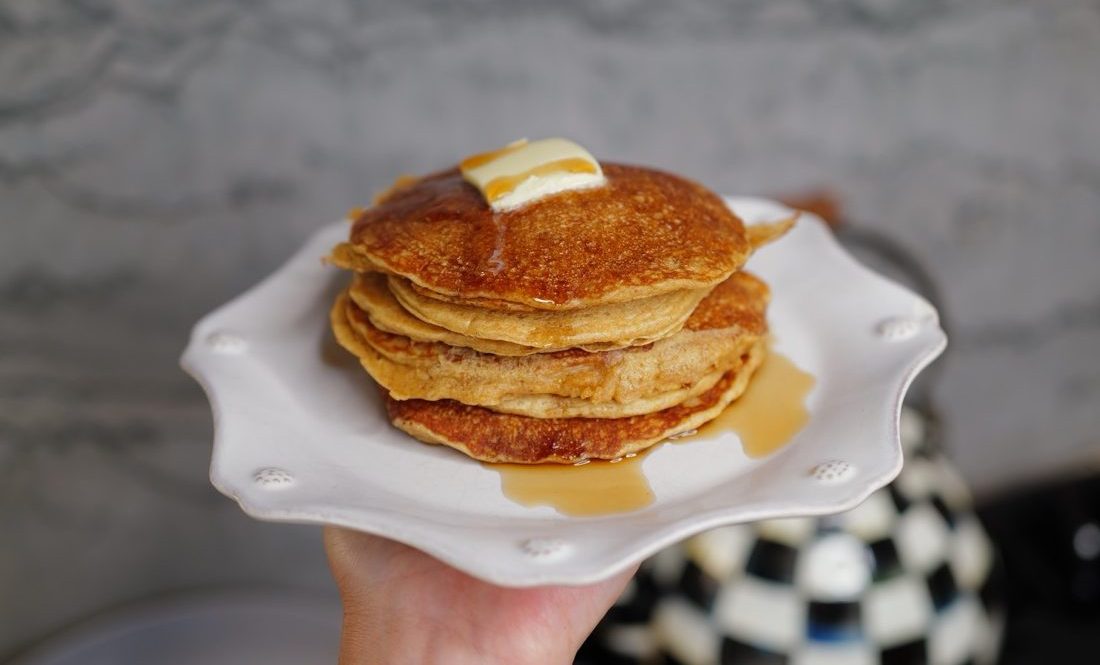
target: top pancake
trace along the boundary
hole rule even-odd
[[[441,172],[395,188],[355,221],[348,243],[338,246],[330,259],[339,266],[362,272],[374,270],[403,276],[419,286],[442,295],[476,300],[479,306],[504,310],[518,305],[540,309],[561,310],[639,299],[682,289],[708,287],[723,281],[744,263],[751,250],[743,224],[716,194],[689,180],[647,168],[604,163],[607,186],[557,194],[508,212],[494,214],[477,190],[455,170]]]

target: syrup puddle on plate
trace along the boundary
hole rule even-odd
[[[502,491],[510,500],[525,506],[549,505],[562,514],[573,516],[598,516],[638,510],[652,503],[654,496],[642,467],[643,458],[662,443],[634,455],[614,461],[595,460],[575,465],[484,464],[500,474]],[[751,381],[747,390],[718,416],[695,432],[682,434],[666,442],[678,444],[731,431],[738,435],[744,451],[749,457],[758,458],[771,454],[787,444],[810,420],[805,400],[816,379],[781,354],[769,353]]]
[[[641,467],[644,453],[613,461],[595,460],[576,465],[550,464],[537,465],[521,464],[486,464],[501,474],[501,490],[511,500],[525,506],[549,505],[562,514],[574,516],[592,516],[628,512],[642,508],[652,503],[654,496]]]

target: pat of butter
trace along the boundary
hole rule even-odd
[[[601,167],[591,154],[577,143],[561,138],[552,138],[529,142],[525,139],[512,143],[498,150],[468,157],[459,164],[464,178],[478,189],[494,211],[500,212],[514,209],[541,198],[561,192],[600,186],[606,183]]]

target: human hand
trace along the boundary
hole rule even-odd
[[[359,665],[381,663],[445,663],[449,665],[506,663],[510,665],[571,663],[578,648],[620,594],[636,569],[628,570],[604,582],[581,587],[504,588],[485,583],[408,546],[368,534],[326,526],[323,535],[330,565],[343,602],[344,614],[339,665]]]

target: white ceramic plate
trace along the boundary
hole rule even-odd
[[[916,374],[940,353],[947,343],[935,311],[925,300],[859,265],[838,245],[820,219],[805,214],[792,233],[752,258],[748,268],[770,283],[773,295],[768,317],[779,350],[818,379],[808,398],[810,421],[788,446],[764,459],[747,458],[733,433],[657,449],[642,462],[656,500],[636,512],[597,517],[566,517],[549,507],[523,507],[502,495],[499,474],[447,448],[421,444],[388,425],[376,388],[354,360],[331,342],[327,314],[334,295],[348,277],[319,260],[348,232],[344,222],[321,229],[288,263],[256,287],[198,322],[181,363],[204,387],[214,410],[215,436],[211,480],[220,491],[238,501],[245,512],[260,519],[341,525],[383,535],[413,545],[475,576],[503,585],[584,584],[602,579],[680,539],[719,525],[769,518],[835,513],[852,507],[898,474],[902,464],[897,425],[903,394]],[[781,218],[791,211],[764,199],[728,198],[728,203],[748,223]]]

